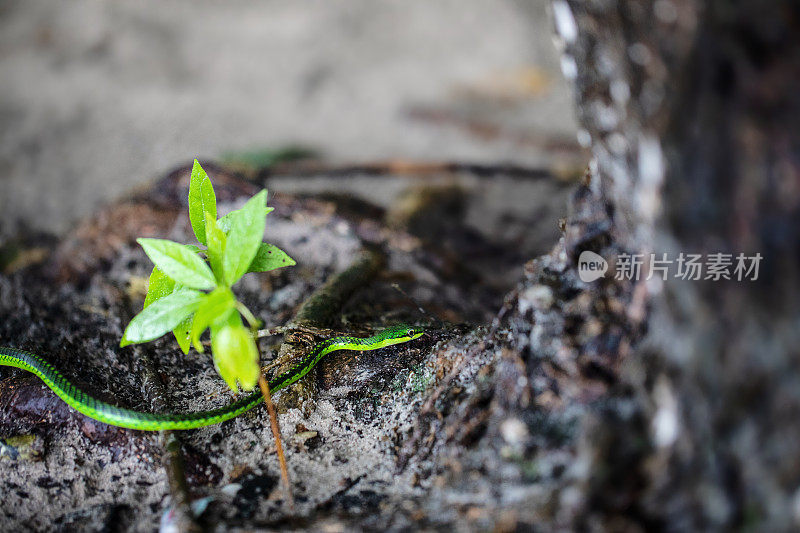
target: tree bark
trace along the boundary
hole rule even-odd
[[[614,288],[632,303],[642,293],[648,309],[648,337],[626,360],[625,382],[632,387],[637,416],[622,416],[619,410],[607,409],[587,429],[594,465],[583,521],[598,517],[607,525],[662,526],[670,530],[753,528],[784,531],[800,526],[800,393],[798,280],[800,267],[800,8],[793,2],[669,0],[553,1],[554,20],[564,51],[563,72],[574,79],[583,139],[591,142],[594,159],[590,190],[596,204],[604,205],[617,253],[667,254],[674,261],[680,253],[704,254],[762,255],[757,280],[676,280],[673,262],[667,281],[646,280],[647,261],[640,281]],[[647,442],[634,453],[624,453],[639,437]]]

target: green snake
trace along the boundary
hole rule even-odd
[[[0,365],[19,368],[37,375],[50,389],[70,406],[86,416],[110,425],[146,431],[191,429],[220,423],[234,418],[255,407],[264,400],[259,389],[226,406],[212,410],[185,414],[160,414],[140,412],[115,406],[96,399],[77,388],[57,371],[50,363],[33,353],[11,347],[0,347]],[[316,344],[311,352],[288,370],[280,374],[268,382],[270,390],[273,393],[298,381],[311,371],[326,354],[340,350],[368,351],[411,341],[423,335],[426,329],[418,326],[401,325],[388,328],[370,337],[336,336]]]

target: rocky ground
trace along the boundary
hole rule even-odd
[[[353,172],[347,181],[377,180],[400,193],[385,207],[349,196],[345,199],[329,194],[274,194],[266,237],[296,258],[297,267],[244,279],[238,293],[268,326],[286,324],[304,300],[335,273],[349,267],[365,246],[377,247],[387,262],[374,280],[364,280],[330,326],[354,334],[398,322],[433,322],[391,286],[395,282],[431,314],[451,325],[414,343],[359,355],[339,352],[302,385],[277,397],[296,505],[290,512],[280,487],[278,466],[265,409],[223,424],[179,434],[190,496],[197,503],[199,524],[224,529],[263,527],[391,527],[458,524],[462,527],[531,520],[517,509],[543,490],[537,480],[565,472],[571,459],[560,447],[574,440],[574,412],[559,413],[536,440],[548,450],[538,461],[531,458],[530,423],[510,415],[499,421],[501,433],[484,438],[488,418],[494,416],[492,377],[505,360],[503,350],[482,341],[505,293],[514,288],[522,258],[541,252],[558,237],[558,222],[568,185],[549,175],[496,169],[491,181],[473,171],[437,169],[406,174]],[[85,390],[107,401],[143,410],[193,411],[221,405],[232,399],[205,354],[182,355],[168,339],[124,350],[116,346],[127,320],[140,308],[150,263],[132,237],[153,234],[185,242],[192,239],[184,206],[189,169],[182,168],[82,222],[60,241],[33,235],[8,251],[0,286],[0,340],[44,355]],[[158,435],[110,427],[73,412],[30,374],[4,368],[0,385],[2,454],[3,523],[12,528],[153,530],[169,511],[173,500]],[[264,183],[281,176],[260,177],[257,184],[214,165],[208,165],[223,210],[233,208]],[[485,197],[527,194],[533,211],[500,213],[488,208]],[[261,344],[267,358],[277,353],[278,337]],[[156,388],[165,391],[163,404],[156,404]],[[310,178],[314,174],[300,168],[294,174]],[[147,376],[152,367],[157,383]]]
[[[606,217],[578,185],[589,157],[577,142],[572,95],[560,72],[545,2],[430,2],[410,8],[402,2],[341,1],[308,8],[292,2],[190,2],[109,4],[72,0],[57,5],[31,0],[0,5],[0,204],[0,342],[42,353],[82,388],[107,401],[146,411],[192,411],[225,404],[231,397],[205,354],[182,355],[168,340],[119,350],[122,328],[141,307],[150,263],[133,239],[144,235],[191,241],[186,211],[187,159],[204,156],[222,206],[232,209],[261,186],[268,186],[273,207],[265,237],[290,253],[299,265],[283,271],[245,277],[237,292],[268,326],[287,324],[313,293],[368,252],[381,257],[382,267],[360,281],[326,327],[355,334],[403,321],[449,324],[412,344],[362,354],[336,353],[301,384],[276,398],[297,509],[289,510],[280,484],[273,440],[263,409],[221,425],[177,435],[196,526],[222,530],[275,529],[515,529],[568,526],[585,499],[593,446],[586,446],[578,421],[589,411],[626,396],[614,389],[619,364],[602,356],[622,337],[618,330],[589,319],[601,305],[618,309],[628,303],[588,294],[569,270],[573,252],[584,243],[608,244]],[[1,522],[6,529],[151,530],[180,522],[166,441],[158,435],[107,427],[71,411],[30,374],[0,368],[0,450]],[[301,331],[287,338],[300,353],[316,340]],[[261,341],[265,362],[278,354],[281,337]],[[424,313],[393,287],[396,283],[426,309]],[[571,223],[561,225],[573,187]]]

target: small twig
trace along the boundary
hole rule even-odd
[[[284,326],[279,326],[272,328],[264,329],[260,329],[255,332],[254,337],[257,339],[284,334],[290,329]],[[211,346],[211,339],[207,339],[202,341],[203,346]]]
[[[355,174],[406,178],[423,180],[437,174],[448,173],[468,173],[480,178],[491,178],[502,174],[513,178],[538,180],[553,179],[553,173],[548,169],[505,164],[477,164],[448,161],[435,162],[406,160],[383,160],[361,164],[332,165],[324,162],[310,162],[284,163],[259,171],[257,181],[263,181],[270,177],[290,175],[294,178],[305,178],[321,176],[351,176]]]
[[[279,365],[277,360],[273,360],[273,361],[266,365],[261,367],[261,372],[265,374],[267,374],[269,370]]]
[[[160,431],[160,439],[164,452],[164,465],[175,512],[175,521],[176,529],[182,533],[192,533],[202,531],[190,508],[191,498],[185,472],[185,465],[180,443],[177,433],[173,431]],[[144,363],[141,367],[144,387],[150,393],[151,403],[157,412],[167,410],[166,392],[151,357],[143,350],[135,346],[136,359]]]
[[[196,532],[202,531],[191,510],[191,500],[185,474],[185,464],[180,442],[174,431],[161,431],[161,441],[165,451],[164,458],[168,481],[175,511],[175,525],[177,530],[183,533]]]
[[[287,328],[283,326],[277,326],[277,327],[265,329],[259,329],[256,333],[256,338],[258,339],[282,334],[286,332]]]
[[[294,511],[294,502],[288,470],[282,443],[279,424],[276,411],[272,402],[268,383],[263,373],[260,373],[258,383],[268,410],[272,431],[275,439],[276,447],[276,452],[278,456],[281,472],[282,481],[290,510]]]

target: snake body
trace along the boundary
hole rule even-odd
[[[34,353],[10,347],[0,347],[0,365],[19,368],[35,374],[57,395],[70,406],[88,417],[114,426],[147,431],[191,429],[216,424],[232,419],[253,408],[264,400],[259,389],[230,404],[213,410],[184,414],[162,414],[141,412],[119,407],[97,400],[76,387],[64,377],[47,361]],[[406,342],[419,338],[425,331],[420,327],[403,325],[388,328],[370,337],[364,338],[345,336],[337,336],[318,343],[311,352],[285,372],[268,381],[270,390],[273,393],[294,383],[310,372],[319,361],[329,353],[340,350],[368,351]]]

